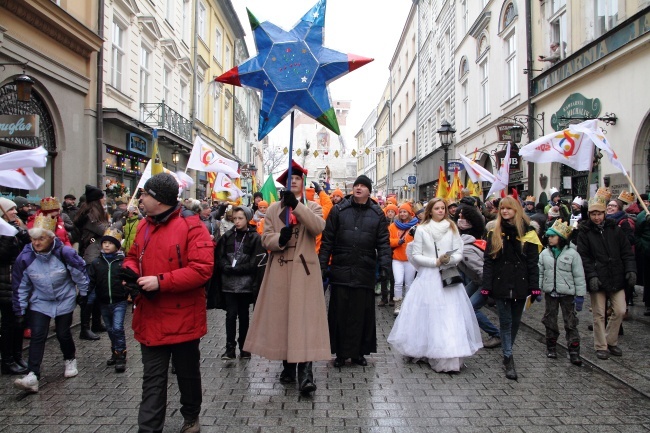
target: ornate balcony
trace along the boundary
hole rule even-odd
[[[141,121],[149,126],[162,130],[166,130],[186,141],[192,143],[192,122],[182,116],[177,112],[165,104],[164,100],[160,103],[144,103],[140,104],[141,112]]]

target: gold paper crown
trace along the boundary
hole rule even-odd
[[[57,219],[46,215],[41,215],[36,216],[34,220],[33,228],[39,228],[50,231],[54,233],[56,231]]]
[[[40,200],[40,207],[41,211],[45,212],[53,210],[59,210],[61,207],[59,200],[55,197],[47,197]]]
[[[618,199],[622,201],[626,204],[630,204],[634,202],[635,200],[635,195],[625,190],[624,190],[619,194]]]
[[[114,228],[109,228],[107,229],[106,229],[103,235],[104,236],[109,236],[116,239],[120,242],[122,241],[122,233],[118,230]]]
[[[606,202],[610,200],[611,198],[611,191],[607,188],[599,188],[596,193],[594,197],[599,197]]]
[[[115,201],[116,203],[119,202],[126,204],[128,204],[130,200],[130,199],[129,195],[125,194],[121,196],[116,198]]]
[[[535,203],[535,196],[531,196],[533,195],[529,196],[526,196],[526,197],[525,201],[527,202],[531,202]]]
[[[572,227],[565,223],[560,219],[557,219],[552,226],[551,229],[564,239],[568,239],[570,236],[573,229]]]
[[[588,212],[596,211],[605,212],[606,210],[607,202],[610,201],[603,196],[599,196],[598,193],[593,197],[588,200]]]

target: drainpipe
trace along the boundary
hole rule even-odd
[[[198,51],[197,47],[198,43],[198,35],[196,27],[196,23],[198,22],[198,0],[193,1],[195,15],[194,22],[193,58],[193,64],[194,74],[192,82],[192,88],[190,117],[193,132],[195,129],[196,107],[196,89],[198,85],[197,63],[198,59]],[[195,188],[194,195],[197,196],[198,190],[196,186],[198,185],[198,172],[195,170]],[[196,135],[200,135],[199,131]]]
[[[98,188],[103,189],[103,175],[104,171],[103,154],[103,73],[104,46],[103,41],[97,53],[96,78],[96,158],[97,178],[96,180]],[[98,26],[97,35],[103,40],[104,38],[104,0],[99,0],[98,5]]]
[[[525,10],[526,18],[525,23],[526,29],[527,49],[526,53],[527,59],[527,67],[528,71],[527,78],[527,86],[528,96],[527,100],[528,122],[527,129],[529,142],[534,140],[535,123],[534,120],[534,107],[532,103],[533,80],[532,79],[533,58],[532,49],[532,19],[531,6],[529,0],[525,2]],[[535,195],[534,191],[535,185],[535,177],[534,162],[528,162],[528,191],[529,195]],[[533,137],[531,137],[531,131],[533,131]]]
[[[420,31],[419,0],[416,3],[416,47],[417,47],[415,55],[416,55],[416,95],[414,95],[416,98],[416,123],[415,154],[415,159],[413,163],[413,166],[415,170],[416,182],[414,186],[413,200],[415,202],[419,201],[420,194],[419,193],[419,182],[418,167],[419,153],[420,131],[419,95],[420,87],[420,68],[419,64],[420,50]]]

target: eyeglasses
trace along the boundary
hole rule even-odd
[[[614,204],[607,204],[607,207],[618,207],[618,205]]]
[[[150,196],[150,194],[145,191],[142,191],[140,194],[140,196],[141,198],[146,196]]]

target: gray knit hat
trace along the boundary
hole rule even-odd
[[[248,207],[244,206],[239,206],[241,207],[237,207],[233,208],[233,212],[238,211],[242,211],[245,215],[247,221],[249,221],[253,218],[253,214],[252,210]]]
[[[171,206],[175,206],[178,202],[179,185],[175,178],[171,174],[165,173],[161,173],[151,177],[151,178],[146,181],[143,190],[156,200],[163,204]]]

